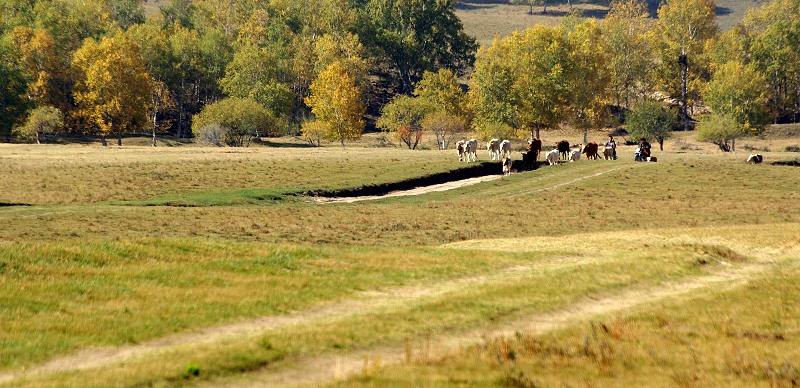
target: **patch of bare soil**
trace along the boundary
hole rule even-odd
[[[434,192],[445,191],[502,178],[502,175],[488,175],[478,177],[465,179],[456,181],[414,188],[415,189],[393,191],[383,195],[371,195],[348,197],[315,197],[314,201],[320,203],[349,203],[384,198],[405,196],[418,195]]]

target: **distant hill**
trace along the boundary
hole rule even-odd
[[[571,11],[566,0],[548,0],[547,14],[541,14],[542,6],[534,6],[534,15],[528,15],[529,7],[525,5],[511,5],[507,0],[467,0],[458,2],[456,13],[464,24],[465,29],[468,34],[475,36],[482,46],[490,44],[493,38],[508,36],[516,30],[522,30],[537,24],[557,25],[563,17]],[[749,0],[717,0],[717,23],[723,31],[730,28],[743,18],[748,9],[758,7],[764,2]],[[602,18],[607,14],[609,1],[573,1],[574,9],[582,11],[586,17]],[[654,18],[661,0],[647,0],[651,14]]]

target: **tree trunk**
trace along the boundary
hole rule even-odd
[[[663,145],[664,143],[664,139],[658,139],[659,144],[660,148],[660,152],[661,150],[663,153],[664,149]]]
[[[37,130],[36,135],[36,140],[37,144],[41,144],[39,136],[39,132]]]
[[[118,134],[118,146],[122,147],[122,134],[120,131]]]
[[[107,147],[107,142],[104,134],[102,137],[101,135],[101,142],[102,146]]]
[[[681,100],[683,111],[683,118],[684,122],[683,128],[684,132],[689,130],[688,98],[688,75],[689,71],[688,58],[684,55],[682,57],[684,62],[681,70]]]
[[[535,127],[535,137],[536,139],[540,139],[540,131],[539,124],[536,124]]]
[[[731,147],[731,151],[735,152],[735,146],[736,140],[734,137],[732,140]]]
[[[584,129],[583,140],[583,144],[587,144],[588,134],[588,127]]]
[[[179,99],[178,103],[179,107],[178,127],[177,134],[177,138],[182,138],[183,123],[184,105],[184,97],[185,89],[184,80],[182,77],[181,82],[181,88],[179,92]]]

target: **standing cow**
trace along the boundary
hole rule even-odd
[[[570,146],[569,142],[565,140],[563,140],[557,143],[556,144],[556,149],[558,150],[559,154],[559,158],[565,160],[569,160]]]
[[[500,153],[501,157],[510,157],[511,151],[511,142],[508,140],[503,140],[500,144]]]
[[[585,155],[587,159],[591,160],[592,159],[597,159],[599,158],[598,151],[598,144],[595,142],[590,142],[583,146],[581,152]]]
[[[470,139],[469,141],[465,141],[464,149],[465,155],[465,162],[477,161],[477,153],[478,141],[475,139]]]
[[[487,142],[487,151],[489,151],[490,156],[490,160],[499,160],[500,158],[500,139],[499,139],[494,138]]]
[[[539,154],[542,148],[542,143],[540,139],[531,138],[528,142],[528,153],[529,157],[533,155],[533,162],[538,161]]]

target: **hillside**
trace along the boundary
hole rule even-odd
[[[461,19],[468,34],[475,36],[482,46],[489,44],[493,38],[506,36],[517,30],[522,30],[530,26],[538,24],[556,25],[570,10],[566,0],[554,0],[548,1],[547,15],[541,13],[543,7],[539,6],[534,7],[534,16],[528,13],[529,7],[525,5],[514,5],[502,0],[470,0],[460,2],[457,6],[457,14]],[[760,2],[745,0],[717,0],[717,21],[719,26],[723,31],[729,29],[736,23],[743,18],[747,10],[759,6]],[[587,17],[603,18],[608,10],[608,1],[577,1],[573,3],[574,9],[579,10]],[[660,1],[656,0],[648,0],[651,15],[655,17]]]

